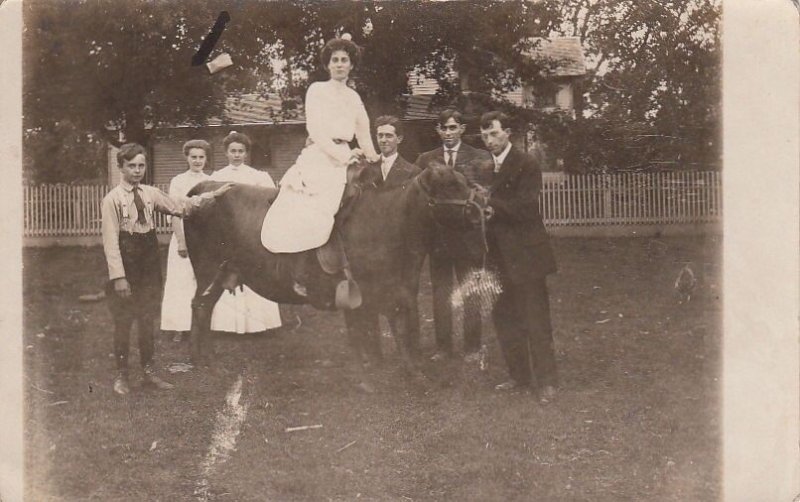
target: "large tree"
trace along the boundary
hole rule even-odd
[[[719,32],[719,0],[547,0],[550,7],[559,12],[549,34],[579,37],[587,55],[589,77],[582,82],[575,119],[552,117],[549,123],[561,119],[561,127],[546,128],[542,133],[555,148],[559,148],[569,168],[597,170],[659,168],[682,169],[715,168],[720,163],[721,59]]]
[[[294,113],[310,81],[324,77],[317,56],[325,40],[347,31],[366,50],[355,74],[356,84],[371,114],[402,111],[408,71],[418,70],[440,82],[439,102],[463,105],[467,86],[473,111],[500,105],[512,113],[522,127],[530,127],[573,170],[600,170],[654,166],[704,166],[714,162],[718,156],[719,92],[718,6],[715,0],[556,0],[493,2],[277,1],[171,0],[165,3],[147,0],[32,0],[25,3],[24,111],[29,163],[39,180],[72,179],[86,174],[79,159],[100,154],[100,139],[116,140],[120,131],[126,139],[147,142],[149,127],[179,123],[202,124],[222,112],[225,95],[253,91],[281,96],[285,105],[276,118]],[[502,93],[524,82],[546,85],[548,70],[557,62],[528,58],[532,39],[556,35],[579,36],[586,51],[591,74],[579,85],[577,114],[549,114],[516,108],[500,99]],[[212,76],[202,67],[190,67],[190,60],[219,13],[226,9],[232,18],[211,56],[224,50],[232,54],[235,66]]]
[[[521,56],[531,43],[523,43],[529,36],[543,34],[530,19],[546,19],[554,13],[543,5],[526,2],[350,2],[312,2],[293,0],[267,4],[251,2],[234,11],[230,29],[239,34],[254,34],[225,39],[224,43],[235,59],[247,61],[250,66],[261,69],[260,78],[265,92],[280,92],[286,99],[301,98],[309,82],[326,77],[319,64],[319,52],[326,40],[346,32],[365,50],[363,59],[355,73],[356,86],[370,110],[399,112],[402,107],[402,95],[408,92],[408,71],[417,70],[440,81],[442,100],[456,100],[463,91],[463,79],[454,78],[452,70],[457,70],[457,75],[470,75],[471,89],[488,92],[509,90],[524,81],[543,79],[542,69],[551,63]]]
[[[191,67],[191,58],[219,12],[202,3],[180,0],[167,3],[138,0],[74,0],[66,1],[32,0],[24,3],[23,107],[27,157],[26,162],[36,181],[61,181],[91,176],[103,166],[102,145],[105,141],[116,142],[120,139],[147,143],[149,130],[168,123],[203,123],[208,117],[221,113],[223,86],[202,67]]]

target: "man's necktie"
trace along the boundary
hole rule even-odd
[[[136,207],[138,216],[137,217],[137,222],[141,224],[146,224],[147,222],[145,212],[145,206],[140,194],[141,189],[138,185],[133,188],[134,199],[134,203]]]
[[[447,150],[447,156],[448,154],[447,162],[447,166],[450,167],[454,167],[454,155],[455,151],[453,150]]]

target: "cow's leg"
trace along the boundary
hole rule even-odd
[[[361,331],[361,342],[362,351],[368,364],[379,366],[383,364],[383,355],[381,345],[381,337],[378,311],[371,303],[364,312]]]
[[[390,312],[388,318],[404,368],[413,379],[424,382],[425,378],[418,365],[419,359],[419,350],[417,339],[418,320],[413,317],[417,315],[416,301],[411,302],[409,295],[402,294],[398,300],[394,307]]]
[[[357,309],[344,311],[348,339],[348,343],[359,382],[356,386],[367,393],[374,393],[374,387],[370,382],[371,378],[368,374],[364,359],[368,356],[365,340],[368,335],[371,316],[370,308],[363,306]]]
[[[207,365],[209,361],[209,355],[214,353],[210,333],[210,327],[213,310],[224,289],[233,289],[238,283],[238,274],[223,264],[211,279],[198,277],[195,295],[192,301],[192,322],[190,350],[192,362],[196,365]]]

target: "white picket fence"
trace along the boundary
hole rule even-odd
[[[545,224],[551,228],[613,225],[617,226],[651,224],[712,223],[721,220],[721,175],[717,172],[661,172],[657,173],[622,173],[610,175],[581,175],[546,177],[540,199],[540,206]],[[24,237],[98,236],[101,232],[100,202],[110,188],[101,185],[25,185],[23,199]],[[158,232],[165,233],[170,232],[167,216],[157,215]],[[167,186],[159,186],[163,191]]]
[[[23,237],[94,236],[101,234],[101,204],[110,187],[103,185],[43,185],[25,185],[23,197]],[[170,231],[168,216],[157,213],[157,230],[162,233]],[[164,191],[168,189],[168,185],[155,185]]]
[[[546,181],[541,194],[540,205],[545,224],[549,227],[578,226],[707,223],[721,222],[722,200],[720,172],[659,172],[655,173],[621,173],[610,175],[577,175]]]

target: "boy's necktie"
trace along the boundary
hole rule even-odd
[[[454,150],[449,150],[448,148],[447,153],[448,154],[447,165],[449,167],[454,167],[454,157],[453,159],[454,154]]]
[[[143,225],[147,223],[145,212],[145,206],[140,194],[141,189],[138,185],[133,188],[134,199],[134,203],[136,207],[138,216],[137,217],[137,222]]]

